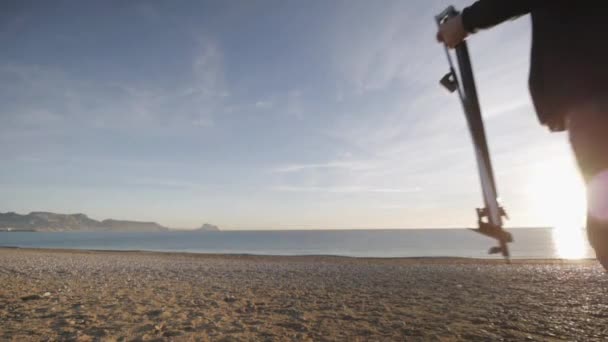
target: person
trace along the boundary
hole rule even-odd
[[[462,10],[461,14],[446,21],[438,28],[437,39],[452,49],[476,31],[489,28],[511,19],[530,14],[532,22],[532,41],[529,80],[529,89],[539,121],[551,131],[567,131],[571,146],[587,188],[587,234],[590,244],[594,249],[598,260],[608,271],[608,49],[605,16],[608,3],[598,0],[479,0]]]

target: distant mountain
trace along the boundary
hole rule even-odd
[[[166,231],[169,229],[154,222],[148,222],[126,221],[109,219],[102,221],[98,221],[90,218],[83,214],[59,214],[48,212],[32,212],[26,215],[22,215],[12,212],[0,213],[0,231],[5,231],[9,230],[16,231],[22,230],[46,232],[51,231],[113,231],[136,232],[162,231]]]
[[[167,231],[170,230],[166,227],[162,226],[155,222],[148,222],[128,221],[108,219],[101,222],[102,226],[107,228],[112,231]]]
[[[170,228],[171,231],[180,232],[214,232],[221,231],[219,227],[211,224],[206,223],[201,226],[202,227],[191,229],[193,228]]]
[[[218,226],[206,223],[201,226],[201,227],[194,230],[195,231],[220,231],[220,229]]]

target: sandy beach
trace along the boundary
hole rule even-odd
[[[608,339],[608,276],[595,261],[517,261],[510,266],[498,261],[462,259],[362,259],[331,257],[273,257],[134,252],[104,252],[0,248],[0,340],[18,341],[39,340],[119,341],[128,340],[223,341],[483,341],[491,340],[587,341]]]

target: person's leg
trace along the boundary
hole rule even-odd
[[[590,244],[595,250],[598,261],[608,270],[608,110],[607,106],[592,105],[581,108],[568,117],[568,130],[571,144],[578,164],[587,186],[587,233]]]

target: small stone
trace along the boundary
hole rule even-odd
[[[237,300],[234,296],[230,295],[229,295],[224,298],[224,300],[225,302],[230,303],[236,302]]]
[[[51,293],[49,292],[45,292],[43,295],[43,297],[50,297],[51,295]]]
[[[25,301],[34,300],[38,300],[42,298],[42,297],[36,294],[32,294],[34,295],[29,295],[20,297],[21,300]]]
[[[251,301],[247,301],[245,308],[245,312],[254,312],[256,310],[256,306]]]

